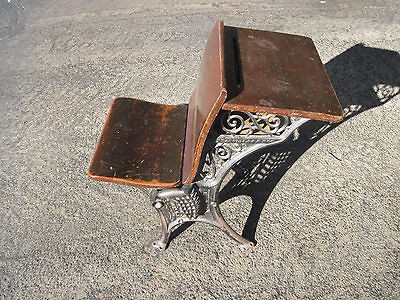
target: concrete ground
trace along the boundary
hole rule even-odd
[[[400,103],[399,99],[400,77],[400,19],[398,1],[289,1],[184,1],[138,0],[95,1],[59,0],[50,1],[0,0],[0,298],[11,299],[53,298],[212,299],[326,299],[337,298],[400,299],[400,142],[399,133]],[[229,188],[222,192],[223,198],[231,198],[222,205],[223,211],[234,228],[257,241],[256,247],[244,252],[221,232],[207,225],[195,224],[174,239],[165,253],[154,255],[144,246],[158,235],[159,220],[144,191],[130,187],[89,181],[86,172],[112,98],[128,96],[164,103],[187,102],[195,81],[201,55],[209,32],[219,17],[228,25],[305,35],[313,39],[331,78],[340,100],[348,113],[346,121],[328,130],[320,123],[311,123],[301,130],[298,140],[284,147],[271,149],[271,156],[262,152],[260,157],[284,157],[281,167],[262,183],[242,193],[228,193]]]

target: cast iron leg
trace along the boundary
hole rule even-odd
[[[239,234],[230,227],[227,223],[223,217],[219,207],[219,184],[218,187],[214,187],[209,189],[209,209],[211,213],[213,221],[214,221],[215,225],[233,239],[239,243],[247,249],[253,247],[254,243],[248,240]]]
[[[237,233],[229,226],[223,217],[220,210],[218,197],[219,183],[217,186],[207,187],[201,193],[197,185],[185,186],[180,189],[172,189],[160,191],[154,191],[151,195],[151,200],[153,205],[159,214],[161,222],[161,238],[153,242],[152,246],[158,250],[162,251],[166,249],[174,229],[187,222],[200,222],[210,224],[217,227],[246,248],[252,247],[254,244]]]

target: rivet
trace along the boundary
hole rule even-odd
[[[155,208],[158,209],[162,208],[164,205],[164,203],[160,201],[157,201],[154,205]]]

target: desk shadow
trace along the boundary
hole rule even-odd
[[[244,237],[255,243],[255,234],[262,211],[271,193],[277,184],[287,171],[301,155],[328,132],[347,120],[372,108],[380,106],[399,94],[400,88],[400,56],[398,52],[375,48],[367,47],[362,44],[357,44],[326,63],[325,67],[329,75],[340,102],[345,112],[345,118],[341,123],[331,124],[318,121],[309,121],[297,130],[299,134],[297,139],[291,139],[280,145],[270,147],[251,154],[234,167],[235,174],[220,191],[220,204],[238,195],[248,195],[252,201],[252,206],[244,227],[242,233]]]

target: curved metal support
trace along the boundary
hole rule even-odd
[[[219,207],[218,194],[219,196],[220,183],[219,185],[209,188],[210,198],[213,199],[212,203],[209,207],[210,212],[214,221],[216,222],[216,226],[231,237],[242,245],[247,249],[253,247],[254,243],[248,240],[239,234],[229,226],[222,215],[221,211]]]
[[[219,191],[223,179],[229,171],[233,167],[245,157],[258,150],[283,142],[300,126],[309,120],[302,118],[291,118],[284,116],[253,114],[246,112],[233,112],[229,111],[222,117],[221,128],[224,133],[218,136],[214,145],[208,153],[200,175],[202,179],[190,185],[159,191],[153,191],[151,198],[152,203],[160,215],[162,233],[160,239],[152,243],[155,248],[162,251],[167,247],[172,233],[177,227],[187,222],[202,222],[216,226],[246,248],[253,247],[254,243],[246,239],[231,228],[225,220],[219,207]]]
[[[279,124],[279,126],[275,126],[272,131],[267,132],[264,128],[264,134],[258,134],[252,129],[251,134],[247,133],[243,134],[243,130],[247,130],[245,126],[258,128],[261,125],[250,125],[236,124],[240,130],[235,130],[230,134],[224,134],[217,137],[215,145],[210,152],[206,154],[206,160],[201,173],[203,180],[197,183],[200,186],[213,186],[222,180],[230,169],[241,160],[245,157],[263,148],[269,147],[284,142],[290,136],[291,136],[296,129],[309,120],[305,118],[291,118],[284,116],[277,117],[273,115],[268,115],[270,119],[275,120],[274,124]],[[229,120],[236,119],[234,112],[230,112],[224,117]],[[261,114],[255,114],[249,119],[254,122],[255,116],[259,115],[264,118]],[[222,125],[223,130],[226,131],[228,130]],[[241,116],[238,120],[244,120]],[[241,115],[243,112],[236,112]]]

